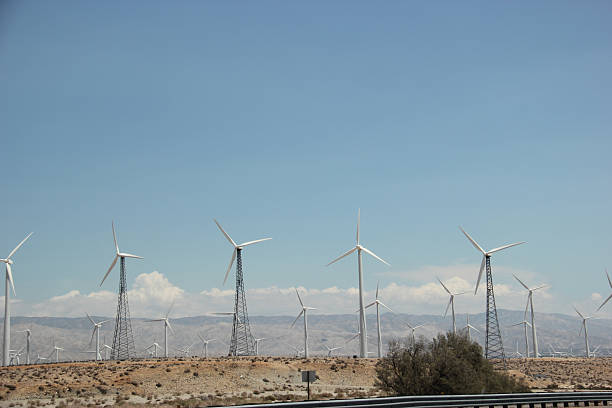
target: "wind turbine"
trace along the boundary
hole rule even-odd
[[[256,356],[259,355],[259,343],[264,340],[266,340],[266,338],[256,338],[254,339],[255,343],[255,354]]]
[[[470,324],[469,319],[469,314],[467,314],[466,317],[467,323],[465,327],[463,328],[467,330],[467,332],[468,338],[471,343],[472,340],[471,335],[471,331],[469,330],[473,330],[479,333],[481,332],[475,327]]]
[[[382,337],[381,332],[380,313],[379,308],[381,305],[393,313],[395,312],[379,300],[379,283],[377,283],[376,294],[375,301],[365,306],[365,310],[366,309],[372,306],[376,305],[377,328],[378,336],[377,350],[378,352],[378,358],[382,358]]]
[[[302,309],[290,327],[293,327],[299,318],[303,315],[304,325],[304,357],[309,359],[308,341],[308,337],[307,314],[307,310],[316,310],[316,308],[308,307],[304,305],[297,289],[295,289],[299,301]]]
[[[59,353],[60,351],[64,351],[64,348],[58,347],[55,342],[55,338],[53,344],[53,350],[51,354],[53,354],[54,351],[56,356],[55,361],[57,363],[59,363]]]
[[[534,351],[534,357],[537,358],[539,354],[538,349],[538,345],[536,333],[536,327],[534,319],[533,294],[534,290],[535,291],[543,288],[549,285],[542,285],[532,288],[530,288],[515,275],[513,274],[515,278],[528,292],[527,305],[525,311],[526,314],[528,308],[531,307],[531,322],[532,336],[532,340]]]
[[[255,347],[252,334],[251,334],[249,321],[247,311],[242,266],[242,250],[247,246],[272,239],[266,238],[246,242],[238,245],[221,226],[217,220],[214,221],[220,230],[233,247],[232,256],[226,272],[223,284],[227,281],[228,276],[235,259],[236,261],[236,288],[234,310],[235,316],[233,324],[229,355],[233,356],[240,355],[252,355]]]
[[[501,334],[498,320],[494,294],[490,260],[492,254],[505,249],[525,243],[526,241],[509,244],[486,251],[468,234],[460,226],[459,228],[472,244],[483,256],[474,293],[476,295],[485,265],[487,272],[487,289],[486,322],[485,355],[486,359],[493,358],[501,358],[503,361],[505,357]]]
[[[444,318],[447,315],[449,307],[451,307],[452,316],[453,328],[453,333],[456,333],[456,323],[455,316],[454,301],[454,297],[460,295],[467,293],[467,292],[452,293],[444,284],[439,278],[437,278],[439,282],[447,293],[450,295],[450,299],[444,314]]]
[[[114,225],[112,221],[112,230],[116,253],[114,258],[110,266],[100,284],[101,286],[116,264],[118,259],[120,260],[120,280],[118,302],[117,313],[115,323],[114,337],[111,355],[113,359],[128,359],[134,355],[134,345],[131,327],[131,322],[129,312],[125,266],[125,258],[143,259],[143,257],[127,253],[120,252],[118,245]]]
[[[365,313],[362,262],[362,251],[372,256],[378,260],[389,266],[391,265],[385,261],[374,253],[360,244],[359,225],[360,227],[360,210],[358,210],[357,230],[356,237],[356,245],[351,249],[329,263],[328,266],[349,255],[356,251],[358,256],[358,270],[359,292],[359,311],[360,323],[359,321],[360,355],[361,358],[367,358],[367,334]]]
[[[196,342],[187,347],[180,349],[182,348],[177,348],[176,350],[184,354],[185,357],[189,357],[189,353],[191,348],[196,344],[198,343]]]
[[[28,240],[32,233],[30,233],[13,249],[5,259],[0,259],[0,262],[5,263],[6,270],[5,285],[5,298],[4,296],[5,304],[4,329],[3,340],[3,366],[8,366],[10,362],[10,316],[10,298],[9,285],[11,286],[14,297],[16,295],[11,266],[13,263],[12,257],[23,244]]]
[[[152,353],[153,357],[157,358],[157,352],[158,348],[161,349],[161,348],[157,342],[154,342],[144,350],[150,350],[151,348],[155,348],[154,349]]]
[[[31,333],[31,329],[24,329],[16,332],[21,332],[25,333],[26,339],[26,364],[29,365],[30,363],[30,347]]]
[[[198,332],[198,337],[199,337],[203,344],[204,358],[207,358],[208,356],[208,344],[211,342],[215,341],[215,339],[210,339],[208,340],[204,339]],[[256,349],[257,347],[257,341],[256,343]]]
[[[42,360],[46,360],[49,358],[45,357],[41,357],[40,354],[37,353],[37,358],[35,362],[35,364]]]
[[[588,334],[587,323],[586,325],[587,320],[593,318],[593,316],[586,316],[586,317],[581,313],[578,310],[574,305],[574,310],[575,310],[582,320],[582,324],[579,332],[579,336],[580,336],[584,328],[585,340],[585,354],[588,359],[590,356],[589,346],[588,339]]]
[[[516,351],[512,354],[517,357],[523,358],[523,355],[519,352],[518,339],[516,342]]]
[[[169,321],[169,317],[168,317],[172,308],[174,304],[174,302],[172,302],[165,317],[157,319],[153,319],[145,321],[147,322],[164,322],[164,357],[168,359],[168,327],[172,332],[174,335],[175,333]]]
[[[324,345],[328,352],[327,357],[331,357],[334,350],[335,351],[343,348],[343,346],[335,347],[333,347],[331,348],[326,345]]]
[[[411,330],[412,345],[413,344],[414,346],[415,342],[415,333],[416,329],[417,329],[426,325],[425,324],[421,324],[413,327],[413,326],[406,322],[403,323]]]
[[[95,334],[96,338],[96,348],[95,346],[96,354],[96,358],[95,356],[96,361],[102,360],[101,356],[100,351],[99,332],[103,324],[109,321],[110,320],[106,320],[96,323],[87,312],[86,314],[87,316],[91,323],[92,323],[93,327],[92,335],[89,344],[90,346],[93,340]]]
[[[599,307],[596,312],[600,310],[612,297],[612,292],[606,299]],[[611,280],[609,275],[607,269],[605,270],[609,285],[612,289],[612,280]]]
[[[517,323],[510,326],[511,327],[513,327],[523,325],[524,331],[525,347],[526,355],[527,359],[529,356],[529,350],[528,335],[527,326],[531,326],[531,324],[525,319],[522,321]]]

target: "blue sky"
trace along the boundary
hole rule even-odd
[[[612,91],[612,5],[608,2],[321,2],[80,2],[8,1],[0,6],[0,114],[3,162],[0,251],[8,253],[28,231],[36,233],[15,257],[15,281],[20,300],[33,303],[74,290],[93,293],[114,256],[110,223],[115,219],[121,249],[146,257],[128,264],[129,277],[158,270],[174,285],[192,293],[219,288],[232,250],[211,220],[217,218],[237,242],[270,236],[274,239],[244,252],[247,287],[349,288],[356,286],[355,258],[326,269],[324,265],[354,244],[357,207],[362,209],[362,243],[392,264],[391,269],[367,259],[365,281],[371,291],[379,278],[382,284],[420,285],[434,280],[426,271],[446,270],[449,278],[475,279],[480,258],[456,227],[462,224],[485,248],[525,239],[529,244],[498,254],[493,263],[500,266],[499,282],[511,284],[511,269],[552,286],[552,297],[582,301],[596,292],[607,293],[603,269],[612,265],[610,246]],[[473,276],[452,273],[454,266],[474,264]],[[104,289],[115,290],[116,272]]]

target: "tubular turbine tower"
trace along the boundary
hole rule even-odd
[[[135,349],[131,325],[128,301],[127,290],[125,266],[125,258],[129,258],[144,259],[139,256],[120,252],[118,247],[113,221],[112,226],[113,236],[116,250],[116,254],[112,263],[100,284],[101,286],[116,264],[118,259],[120,259],[120,285],[119,290],[117,312],[115,324],[114,336],[111,354],[111,359],[118,360],[128,359],[135,356]]]
[[[482,260],[476,285],[474,295],[476,295],[483,271],[486,265],[487,285],[486,322],[485,351],[485,357],[488,359],[501,359],[505,367],[505,356],[496,307],[494,294],[490,259],[492,254],[499,251],[525,243],[525,241],[506,245],[486,251],[460,227],[460,229],[473,246],[483,254]]]
[[[253,335],[251,334],[245,294],[242,265],[242,251],[245,246],[268,240],[272,238],[265,238],[247,242],[237,245],[216,220],[214,220],[219,229],[234,248],[232,256],[224,278],[224,285],[227,280],[230,271],[235,259],[236,261],[236,279],[235,300],[233,317],[232,334],[230,345],[229,356],[256,355],[256,350],[255,341]]]

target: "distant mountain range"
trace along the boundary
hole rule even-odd
[[[31,354],[35,360],[37,354],[46,357],[50,355],[54,343],[66,350],[59,355],[61,360],[88,360],[92,355],[83,352],[94,348],[96,343],[89,344],[92,332],[91,322],[85,316],[81,318],[44,317],[12,317],[12,349],[18,349],[25,345],[25,335],[16,331],[32,328]],[[217,339],[209,344],[209,355],[227,355],[231,333],[231,318],[204,316],[171,319],[170,322],[176,334],[169,333],[170,354],[176,356],[180,354],[175,348],[191,346],[191,355],[202,355],[202,344],[197,335],[199,332],[205,339]],[[326,355],[325,345],[331,347],[344,346],[337,353],[344,355],[353,355],[358,353],[358,338],[347,343],[358,331],[358,315],[324,315],[310,314],[309,319],[309,347],[311,355]],[[252,333],[256,338],[267,338],[260,343],[260,354],[271,355],[294,355],[303,348],[303,328],[301,319],[291,328],[293,316],[251,316],[250,321]],[[557,351],[571,352],[575,355],[584,355],[584,337],[578,337],[581,322],[578,318],[562,314],[535,313],[539,348],[541,355],[548,355],[552,347]],[[386,313],[381,316],[384,348],[390,339],[405,338],[410,334],[405,322],[415,325],[426,324],[417,330],[417,335],[430,339],[438,333],[452,329],[451,316],[398,314]],[[523,312],[500,309],[498,313],[506,353],[509,357],[515,352],[517,343],[520,352],[524,354],[524,336],[522,326],[514,327],[509,326],[523,320]],[[150,323],[141,318],[133,318],[132,327],[137,355],[143,357],[148,354],[144,349],[155,341],[163,347],[163,322]],[[590,350],[598,349],[599,356],[612,354],[612,319],[594,319],[588,321]],[[472,332],[473,338],[483,345],[485,329],[485,314],[471,314],[470,323],[479,329],[480,333]],[[369,350],[376,351],[376,315],[369,314],[367,319]],[[114,324],[114,319],[103,325],[100,338],[112,347]],[[458,329],[466,325],[466,314],[461,314],[456,316]],[[98,316],[93,319],[97,321],[113,318]],[[529,340],[531,349],[531,331],[529,331]]]

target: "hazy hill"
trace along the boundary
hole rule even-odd
[[[85,350],[93,350],[94,345],[89,345],[91,334],[91,325],[87,318],[35,317],[13,317],[12,322],[12,349],[20,349],[25,343],[25,335],[16,331],[32,327],[32,356],[49,356],[54,342],[67,350],[59,357],[64,360],[79,360],[91,358],[91,354],[80,353]],[[231,331],[231,318],[198,316],[170,319],[176,334],[169,334],[170,355],[178,355],[176,348],[194,344],[190,354],[199,356],[202,352],[202,345],[196,334],[215,339],[209,346],[209,354],[214,355],[226,355]],[[357,333],[358,315],[319,315],[312,313],[309,318],[310,351],[312,355],[326,353],[324,346],[345,346],[338,352],[345,355],[357,354],[358,339],[345,343]],[[260,353],[271,355],[295,355],[296,351],[291,346],[303,349],[303,328],[301,319],[291,328],[293,316],[254,316],[250,319],[253,336],[268,338],[260,344]],[[581,321],[576,317],[559,314],[536,313],[536,322],[541,354],[547,354],[551,343],[556,350],[568,351],[572,349],[575,355],[584,355],[584,337],[577,337]],[[437,333],[451,329],[451,319],[436,315],[415,315],[386,313],[381,316],[385,347],[389,339],[409,336],[409,330],[403,322],[408,322],[412,325],[426,324],[415,333],[431,338]],[[508,357],[514,352],[518,340],[519,350],[523,352],[524,340],[522,327],[508,327],[523,320],[523,311],[498,310],[498,314],[502,328],[504,344]],[[156,340],[163,348],[163,322],[149,323],[141,318],[132,320],[133,333],[138,356],[146,356],[144,349]],[[612,319],[589,320],[589,338],[591,351],[600,345],[599,354],[609,354],[612,349]],[[376,315],[367,315],[369,351],[376,351]],[[470,315],[470,323],[482,332],[472,336],[483,345],[484,333],[484,314]],[[101,340],[112,346],[114,324],[112,320],[105,324],[101,332]],[[457,328],[465,327],[466,314],[457,315]],[[110,319],[110,317],[96,316],[95,321]],[[531,349],[531,331],[529,337]]]

